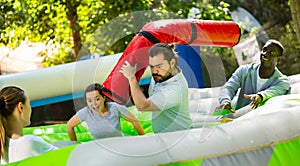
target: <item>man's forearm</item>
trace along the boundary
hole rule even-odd
[[[129,79],[130,88],[132,97],[134,102],[137,109],[142,110],[149,107],[151,103],[148,101],[140,87],[139,87],[136,77],[133,77]]]

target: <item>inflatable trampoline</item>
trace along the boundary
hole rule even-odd
[[[222,124],[216,124],[210,120],[211,116],[202,114],[201,120],[194,119],[194,123],[202,123],[202,127],[189,130],[158,134],[152,134],[150,129],[147,131],[148,135],[142,136],[135,136],[135,132],[127,131],[127,136],[95,140],[91,140],[90,135],[84,126],[80,126],[76,129],[81,143],[60,148],[60,149],[39,156],[26,159],[9,165],[38,165],[42,163],[45,165],[118,165],[201,165],[247,165],[295,165],[299,164],[300,131],[299,127],[300,123],[300,94],[291,94],[272,98],[264,105],[230,122]],[[24,133],[39,135],[46,140],[54,143],[58,141],[68,141],[65,125],[53,125],[34,128],[28,128],[24,129]],[[143,126],[147,129],[151,124],[144,123]]]
[[[49,142],[61,147],[60,149],[13,163],[7,164],[25,166],[30,165],[68,165],[72,166],[93,165],[170,165],[212,166],[219,165],[272,165],[299,165],[300,145],[300,73],[299,75],[289,76],[292,89],[290,95],[278,96],[269,100],[262,106],[257,109],[244,114],[227,123],[221,123],[219,120],[223,115],[211,115],[216,105],[220,87],[208,88],[189,88],[190,111],[194,127],[194,129],[166,133],[152,134],[150,114],[138,112],[134,106],[130,106],[129,110],[139,119],[147,135],[138,136],[132,126],[121,119],[122,130],[125,136],[93,140],[84,124],[75,128],[79,144],[70,143],[67,132],[66,124],[61,124],[24,128],[24,134],[31,134],[39,136]],[[140,51],[145,52],[153,43],[152,36],[160,42],[197,45],[225,46],[230,47],[238,43],[240,35],[239,28],[234,22],[172,20],[148,23],[142,30],[143,32],[135,38],[124,53],[105,57],[77,62],[29,72],[0,76],[0,86],[12,85],[21,86],[32,100],[31,104],[36,106],[42,103],[51,103],[61,96],[67,96],[71,98],[82,96],[82,90],[89,84],[93,82],[103,83],[112,99],[120,103],[126,103],[130,95],[128,91],[128,84],[114,71],[118,71],[119,64],[126,60],[140,64],[139,71],[136,76],[141,80],[151,78],[151,73],[146,69],[147,60],[143,57],[138,57],[134,54]],[[177,30],[181,28],[181,32],[188,32],[183,36],[189,36],[184,38],[180,36],[176,38],[176,34],[169,35],[170,27]],[[190,33],[203,34],[207,37],[198,37]],[[116,83],[123,84],[122,88],[114,88]],[[161,39],[161,33],[166,35]],[[32,81],[40,83],[35,85]]]

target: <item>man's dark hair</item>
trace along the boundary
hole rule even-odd
[[[157,43],[150,48],[148,53],[149,57],[153,57],[161,53],[164,55],[166,61],[167,60],[169,62],[173,59],[177,60],[176,61],[176,65],[178,62],[178,56],[176,52],[174,51],[175,47],[175,45],[173,44]]]

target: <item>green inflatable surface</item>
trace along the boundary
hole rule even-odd
[[[51,152],[49,152],[39,156],[33,157],[20,161],[8,164],[7,165],[29,166],[40,165],[46,166],[50,165],[61,166],[66,165],[68,158],[72,151],[77,145],[70,145]],[[66,124],[56,124],[52,125],[33,127],[27,127],[23,129],[23,135],[34,135],[38,136],[42,138],[46,141],[53,144],[66,141],[70,141],[67,130]],[[129,107],[129,111],[131,111],[137,118],[143,127],[146,134],[151,134],[152,132],[151,117],[151,113],[147,113],[141,112],[136,111],[135,107]],[[88,142],[93,140],[92,136],[87,127],[82,124],[75,127],[76,136],[77,136],[78,143]],[[120,120],[123,134],[126,136],[134,136],[138,135],[132,124],[121,118]]]

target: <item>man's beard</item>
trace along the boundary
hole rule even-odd
[[[163,76],[158,74],[152,74],[152,76],[155,81],[156,82],[160,83],[165,81],[173,77],[174,76],[170,73],[172,72],[167,72],[167,75]],[[160,77],[162,79],[157,79],[156,77]]]

